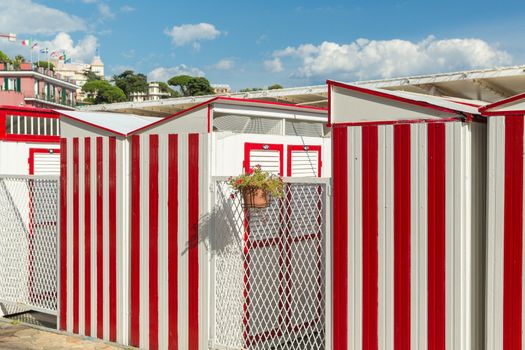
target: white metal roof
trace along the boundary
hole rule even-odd
[[[354,82],[353,84],[365,87],[393,90],[399,90],[429,95],[459,98],[469,100],[493,102],[512,96],[525,91],[525,65],[473,70],[457,72],[403,77],[397,78]],[[83,110],[100,111],[110,111],[122,113],[131,113],[143,115],[168,116],[185,109],[204,102],[216,96],[199,96],[164,99],[159,101],[126,102],[79,107]],[[293,104],[326,107],[328,102],[326,85],[316,85],[272,90],[266,90],[242,93],[231,93],[226,95],[232,97],[289,103]]]
[[[91,112],[73,111],[55,110],[60,114],[85,124],[119,134],[124,136],[128,134],[132,131],[149,125],[163,118],[155,117],[147,117],[138,115],[117,113],[101,112]]]
[[[349,84],[333,81],[337,84],[350,89],[355,89],[355,91],[385,97],[396,97],[410,101],[422,102],[428,104],[438,107],[440,107],[455,111],[471,114],[479,114],[479,104],[471,102],[481,102],[479,101],[475,101],[456,99],[454,100],[437,96],[426,95],[417,93],[402,91],[395,91],[359,86],[353,84]],[[477,106],[472,106],[471,104],[475,104]],[[487,103],[483,103],[484,106]]]

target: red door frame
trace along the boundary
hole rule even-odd
[[[322,158],[321,151],[321,145],[288,145],[287,148],[287,176],[291,177],[292,175],[292,152],[295,151],[317,151],[318,153],[318,172],[317,177],[321,177]]]
[[[36,153],[41,153],[60,154],[60,149],[48,148],[30,148],[29,151],[29,156],[28,160],[29,168],[29,175],[34,175],[34,158]]]
[[[283,164],[284,148],[283,144],[256,143],[245,143],[244,150],[244,156],[243,167],[245,172],[248,172],[250,169],[250,152],[253,150],[278,151],[280,156],[279,163],[279,175],[283,177]]]

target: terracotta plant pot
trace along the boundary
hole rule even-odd
[[[268,206],[268,194],[264,190],[260,189],[245,189],[242,191],[244,203],[244,207],[255,208],[264,208]]]

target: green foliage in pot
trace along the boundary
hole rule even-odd
[[[257,166],[247,172],[236,177],[229,178],[228,182],[231,187],[237,191],[242,192],[246,190],[250,191],[254,191],[258,189],[261,189],[274,197],[281,198],[284,194],[284,184],[281,178],[268,172],[262,170],[260,166]]]

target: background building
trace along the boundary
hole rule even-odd
[[[0,105],[36,107],[54,109],[74,109],[77,101],[77,92],[79,89],[75,81],[56,72],[39,67],[33,69],[31,63],[22,63],[18,69],[10,65],[0,64]]]
[[[148,92],[134,92],[130,93],[130,98],[132,102],[153,101],[157,101],[166,98],[170,97],[170,93],[161,91],[160,85],[156,82],[151,82],[153,83],[148,83]]]
[[[90,64],[86,63],[67,63],[62,59],[58,60],[55,64],[55,72],[60,74],[61,76],[66,77],[75,81],[76,85],[80,88],[78,91],[78,101],[83,102],[86,96],[81,89],[83,85],[87,82],[87,78],[84,72],[91,71],[96,75],[102,79],[104,79],[104,64],[99,56],[95,56]]]
[[[211,84],[212,89],[213,89],[215,94],[228,94],[232,92],[231,87],[227,84]]]

